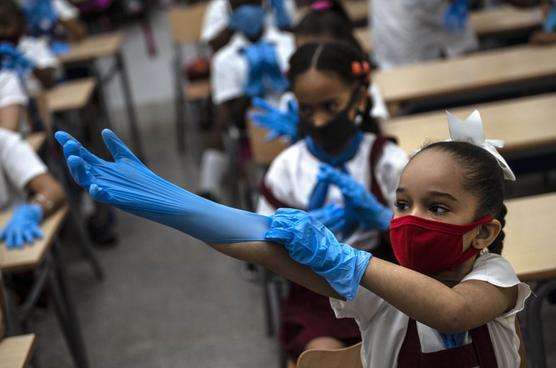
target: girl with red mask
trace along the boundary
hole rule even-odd
[[[203,199],[162,179],[144,166],[112,132],[103,132],[105,142],[116,162],[109,162],[99,159],[86,150],[72,137],[65,133],[57,133],[56,137],[63,146],[73,178],[96,200],[174,228],[202,240],[220,252],[247,262],[259,263],[276,273],[329,298],[336,316],[354,318],[362,335],[362,362],[364,367],[453,367],[520,367],[520,361],[516,314],[522,310],[530,292],[529,287],[518,279],[509,262],[500,255],[503,248],[505,207],[503,203],[503,180],[516,178],[496,149],[502,142],[485,139],[478,111],[464,123],[449,115],[451,141],[430,144],[413,156],[403,171],[396,192],[395,209],[390,226],[391,244],[400,266],[338,241],[332,232],[304,211],[280,208],[271,218],[225,207]],[[344,173],[328,176],[332,183],[339,185],[346,181]],[[359,198],[372,202],[365,193],[359,192]]]

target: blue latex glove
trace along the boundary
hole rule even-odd
[[[32,35],[36,37],[44,35],[50,35],[52,32],[58,20],[58,17],[51,3],[51,0],[26,0],[22,6],[26,19],[29,32]]]
[[[43,238],[43,234],[40,228],[40,224],[43,216],[42,208],[38,205],[34,204],[22,204],[15,207],[12,217],[6,226],[0,233],[0,240],[5,241],[8,249],[21,248],[26,244],[32,244],[34,240]]]
[[[58,142],[62,145],[69,169],[75,181],[88,192],[94,200],[116,207],[125,211],[174,228],[208,243],[227,243],[262,240],[270,222],[268,217],[228,207],[212,202],[185,190],[159,177],[146,167],[112,131],[106,129],[102,133],[105,144],[115,161],[104,161],[86,150],[76,139],[64,132],[57,132],[55,136]]]
[[[452,2],[445,12],[443,18],[443,22],[446,29],[451,32],[460,32],[464,30],[466,26],[469,10],[469,0],[452,0]]]
[[[23,76],[32,70],[33,66],[32,62],[27,59],[15,46],[9,43],[4,42],[0,42],[0,69],[4,70],[5,69],[9,70],[14,71],[21,77]]]
[[[50,43],[50,50],[53,54],[57,56],[66,54],[70,52],[71,51],[71,47],[69,43],[55,40]]]
[[[234,10],[230,17],[229,24],[229,28],[242,33],[248,37],[253,38],[261,34],[263,29],[265,14],[264,9],[259,5],[241,5]]]
[[[321,164],[318,176],[318,180],[326,181],[337,186],[343,194],[346,208],[346,221],[349,223],[356,220],[361,227],[365,229],[384,230],[388,229],[393,213],[391,209],[385,207],[370,193],[359,183],[350,176],[325,164]]]
[[[346,224],[345,219],[345,208],[335,203],[331,203],[323,207],[315,210],[309,211],[309,214],[315,219],[321,223],[334,233],[340,232]]]
[[[310,215],[300,210],[286,209],[279,209],[272,217],[270,227],[265,236],[266,240],[276,242],[285,246],[290,257],[299,263],[308,266],[316,273],[325,278],[330,285],[341,295],[351,301],[355,296],[361,280],[372,256],[371,253],[359,250],[348,245],[340,243],[334,236],[332,232]]]
[[[260,111],[249,112],[249,117],[257,126],[265,128],[269,130],[266,139],[269,141],[273,140],[279,137],[285,137],[291,142],[297,141],[298,137],[298,123],[299,119],[298,106],[297,102],[293,99],[288,101],[287,107],[287,111],[282,111],[260,98],[254,98],[252,102],[252,106]]]
[[[276,21],[278,28],[282,30],[289,29],[292,27],[292,22],[286,8],[284,0],[270,0],[271,7],[273,11]]]
[[[265,62],[264,49],[260,47],[260,43],[255,43],[241,50],[242,55],[246,58],[248,66],[248,71],[247,82],[244,88],[244,91],[247,96],[254,97],[262,97],[266,94],[263,75],[265,66]]]
[[[283,72],[281,70],[275,45],[271,43],[267,42],[261,42],[260,45],[264,58],[264,67],[263,72],[268,78],[270,83],[270,87],[273,92],[281,94],[285,92],[289,88],[289,83]]]
[[[552,32],[556,31],[556,4],[553,4],[550,9],[547,15],[547,17],[544,23],[543,28],[544,32]]]

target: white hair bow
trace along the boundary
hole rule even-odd
[[[467,142],[485,149],[495,157],[503,171],[505,180],[515,181],[516,177],[507,163],[497,150],[496,147],[501,148],[505,143],[501,140],[495,140],[485,139],[482,121],[479,111],[475,110],[463,121],[458,118],[446,110],[448,121],[451,141],[463,142]]]

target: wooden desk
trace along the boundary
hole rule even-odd
[[[514,33],[540,27],[543,21],[542,11],[539,6],[531,9],[522,9],[507,5],[501,5],[497,7],[471,13],[470,20],[471,27],[479,37],[490,37],[498,35]],[[368,29],[364,29],[360,28],[355,30],[355,36],[365,50],[369,52],[372,51],[372,36]],[[352,10],[360,12],[359,17],[363,15],[363,11],[354,7]]]
[[[0,342],[0,368],[23,368],[27,366],[29,362],[35,346],[35,335],[29,334],[30,335],[25,335],[6,338]]]
[[[249,119],[248,124],[248,131],[250,139],[251,148],[253,155],[254,162],[258,165],[268,167],[274,159],[278,155],[290,145],[282,139],[276,139],[272,141],[267,141],[266,138],[268,131],[267,129],[255,126]]]
[[[499,34],[517,32],[538,27],[543,23],[543,15],[540,7],[536,7],[528,9],[522,9],[507,5],[501,5],[494,8],[471,13],[470,20],[471,28],[476,32],[479,37],[493,36]]]
[[[87,79],[72,80],[56,86],[47,92],[46,99],[47,97],[47,104],[49,111],[55,113],[64,111],[81,109],[87,105],[91,97],[96,85],[95,79],[91,78],[85,78]]]
[[[385,71],[379,71],[373,76],[373,80],[378,83],[386,104],[392,104],[408,101],[429,98],[435,98],[483,89],[506,86],[556,77],[556,46],[544,47],[536,47],[528,45],[480,53],[457,59],[436,61]]]
[[[91,36],[77,43],[71,45],[71,51],[64,55],[60,55],[58,58],[61,63],[67,63],[85,61],[98,58],[114,56],[118,52],[122,45],[123,41],[123,34],[120,32],[111,32],[113,33],[108,33]]]
[[[544,95],[529,97],[450,110],[461,119],[465,118],[476,108],[480,111],[485,130],[486,138],[505,140],[505,145],[501,152],[514,152],[556,144],[556,93]],[[435,112],[414,115],[395,119],[383,123],[382,127],[385,134],[397,137],[400,145],[406,152],[411,153],[421,147],[424,143],[448,139],[449,135],[446,112]]]
[[[45,220],[41,226],[44,235],[43,239],[36,240],[33,245],[26,245],[20,249],[16,249],[8,250],[4,243],[0,243],[0,268],[4,272],[9,273],[35,269],[42,261],[47,251],[52,244],[55,236],[56,236],[68,212],[67,207],[60,209]],[[11,211],[0,213],[0,228],[3,228],[12,215]]]
[[[511,263],[522,281],[527,281],[556,278],[556,248],[554,244],[556,237],[554,226],[556,222],[556,213],[554,209],[556,205],[556,193],[541,195],[510,200],[506,201],[508,212],[506,219],[504,247],[503,254]]]
[[[32,147],[35,152],[37,152],[41,149],[44,144],[46,140],[46,133],[42,132],[37,132],[39,133],[32,133],[28,135],[25,139],[26,142]]]

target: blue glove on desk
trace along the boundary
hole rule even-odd
[[[187,191],[159,177],[146,167],[112,131],[106,129],[102,133],[105,144],[115,161],[104,161],[86,150],[76,139],[64,132],[57,132],[55,136],[58,142],[62,145],[69,169],[75,181],[88,192],[94,200],[111,205],[133,214],[174,228],[208,243],[228,243],[263,240],[270,221],[268,217],[232,208],[215,203]]]
[[[258,5],[242,5],[237,7],[231,15],[229,22],[229,28],[242,33],[248,37],[253,38],[262,33],[265,15],[264,9]]]
[[[345,244],[340,243],[334,236],[332,232],[310,215],[300,210],[286,209],[279,209],[271,218],[270,228],[266,234],[264,239],[284,245],[290,257],[299,263],[308,266],[316,273],[326,279],[329,284],[341,295],[351,301],[355,296],[361,280],[372,256],[369,252],[362,251]]]
[[[286,8],[284,0],[270,0],[271,7],[273,11],[276,21],[277,25],[279,29],[284,30],[288,29],[292,27],[292,22]]]
[[[266,138],[269,141],[273,140],[279,137],[285,137],[292,143],[297,141],[299,115],[297,102],[293,99],[288,101],[287,107],[287,111],[282,111],[260,98],[254,98],[252,102],[252,106],[260,111],[250,112],[249,117],[257,126],[267,128],[269,131]]]
[[[337,186],[343,194],[346,208],[346,221],[349,222],[356,219],[360,226],[366,229],[383,230],[388,229],[393,213],[391,209],[385,207],[370,193],[359,183],[352,177],[326,164],[321,164],[318,179],[328,182]]]
[[[460,32],[464,30],[466,26],[469,9],[469,0],[452,0],[452,2],[448,8],[445,12],[443,18],[443,22],[446,29],[451,32]]]
[[[0,240],[6,242],[8,249],[18,248],[22,248],[25,243],[32,244],[34,240],[43,238],[43,234],[40,228],[40,224],[43,216],[42,208],[38,205],[34,204],[22,204],[15,207],[12,217],[4,229],[0,233]]]
[[[543,28],[544,32],[552,32],[556,31],[556,4],[552,4],[550,9],[547,15],[547,17],[544,23]]]

